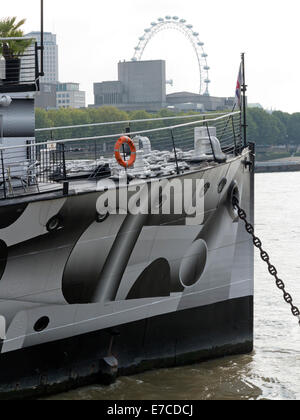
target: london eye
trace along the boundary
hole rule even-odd
[[[134,57],[133,55],[132,61],[141,61],[146,48],[155,35],[164,30],[176,30],[182,33],[188,40],[191,43],[196,54],[199,67],[199,94],[209,96],[209,85],[211,82],[209,76],[208,56],[204,49],[204,43],[201,39],[199,33],[194,29],[193,25],[189,24],[185,19],[181,19],[176,16],[172,17],[167,15],[165,18],[160,18],[156,21],[152,22],[149,27],[145,29],[143,34],[139,39],[138,45],[135,48]]]

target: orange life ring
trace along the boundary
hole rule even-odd
[[[120,138],[117,142],[115,146],[115,157],[120,166],[123,166],[124,168],[128,168],[134,165],[134,164],[136,160],[136,148],[132,140],[128,137],[125,136]],[[126,143],[130,147],[131,155],[130,159],[128,162],[123,159],[121,155],[120,148]]]

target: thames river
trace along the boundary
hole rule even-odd
[[[282,294],[276,287],[264,264],[256,252],[255,281],[255,350],[251,355],[232,357],[186,367],[154,371],[131,377],[120,378],[115,384],[109,387],[93,386],[53,397],[53,399],[72,400],[239,400],[255,400],[260,399],[275,400],[279,399],[290,400],[300,399],[300,327],[290,311],[290,307],[283,301]],[[285,281],[288,292],[293,296],[295,304],[300,307],[300,172],[291,173],[257,174],[256,179],[256,234],[262,239],[264,247],[270,254],[272,263],[277,267],[280,277]]]

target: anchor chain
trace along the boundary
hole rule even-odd
[[[234,196],[233,201],[233,206],[237,209],[239,218],[245,223],[245,227],[247,232],[252,236],[254,245],[260,252],[261,258],[268,266],[268,270],[270,275],[274,277],[278,289],[282,291],[285,302],[291,306],[292,315],[298,318],[300,325],[300,312],[298,308],[293,304],[293,300],[292,296],[288,293],[286,291],[285,285],[283,281],[278,277],[278,272],[275,266],[271,264],[269,255],[263,248],[262,242],[255,234],[255,230],[252,224],[248,222],[246,212],[240,207],[238,198]]]

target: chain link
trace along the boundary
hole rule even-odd
[[[283,293],[284,301],[291,306],[291,311],[293,315],[298,318],[300,325],[300,312],[298,308],[293,304],[293,299],[290,294],[286,292],[284,283],[278,276],[278,272],[275,266],[271,264],[269,255],[264,249],[261,241],[255,234],[255,230],[252,224],[248,222],[246,212],[241,208],[239,204],[239,200],[235,197],[233,199],[233,206],[237,209],[239,218],[245,223],[245,227],[247,232],[252,236],[254,245],[260,252],[261,258],[268,266],[268,270],[270,275],[274,277],[276,285]]]

